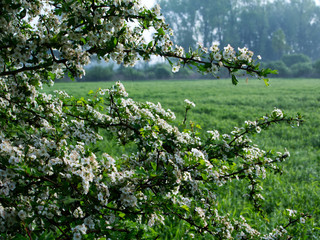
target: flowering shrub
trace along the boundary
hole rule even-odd
[[[242,181],[248,185],[246,196],[256,209],[263,213],[263,190],[260,184],[267,174],[279,170],[278,164],[289,157],[289,152],[275,153],[259,149],[250,139],[250,135],[267,129],[272,125],[283,121],[293,125],[302,123],[302,116],[288,117],[278,108],[269,115],[245,123],[243,127],[236,128],[229,134],[221,134],[215,130],[209,131],[203,139],[192,129],[179,130],[173,123],[174,113],[161,107],[160,103],[139,103],[129,98],[124,86],[119,82],[109,89],[98,89],[89,99],[72,97],[62,90],[52,95],[39,91],[43,84],[54,85],[54,80],[68,74],[71,78],[84,75],[83,66],[90,62],[90,57],[95,54],[100,58],[131,66],[139,59],[148,60],[153,55],[166,57],[172,64],[174,72],[182,65],[194,65],[201,73],[215,73],[221,68],[227,68],[232,75],[233,84],[237,83],[236,72],[241,70],[261,78],[266,77],[272,70],[261,70],[252,58],[254,53],[245,48],[235,51],[230,45],[221,50],[216,45],[208,49],[200,45],[195,51],[186,52],[170,41],[171,32],[161,16],[159,5],[150,10],[142,6],[138,0],[128,1],[122,0],[20,0],[14,1],[0,0],[0,7],[0,182],[0,237],[8,239],[91,239],[98,238],[125,239],[158,238],[159,234],[153,226],[162,224],[170,215],[190,224],[186,237],[196,234],[211,235],[220,239],[265,239],[286,238],[290,233],[290,226],[294,223],[304,223],[308,216],[291,210],[289,221],[285,226],[280,226],[265,235],[248,225],[244,217],[236,218],[218,211],[219,202],[216,197],[217,193],[223,191],[227,182]],[[133,143],[135,149],[120,157],[111,156],[107,153],[99,154],[94,145],[102,139],[99,130],[104,130],[117,137],[119,144]],[[153,40],[146,44],[142,34],[149,29],[155,29]],[[186,99],[186,121],[188,111],[196,105]]]

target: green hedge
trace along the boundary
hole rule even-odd
[[[112,64],[106,65],[96,65],[86,69],[86,75],[81,79],[77,79],[77,81],[86,82],[106,81],[129,80],[133,81],[140,80],[150,80],[173,79],[187,79],[212,78],[212,76],[204,76],[188,68],[181,67],[180,71],[176,73],[172,73],[171,67],[169,64],[161,63],[151,65],[138,68],[126,67],[122,66],[116,69]],[[262,63],[262,68],[269,68],[278,70],[278,74],[270,77],[294,78],[296,77],[315,78],[320,78],[320,59],[314,62],[312,62],[308,56],[301,54],[294,54],[290,55],[285,55],[279,60]],[[221,71],[218,77],[228,77],[229,73],[226,71]],[[61,81],[67,81],[70,80],[66,78]]]
[[[301,77],[308,78],[320,78],[320,59],[312,63],[311,59],[307,56],[303,54],[293,54],[289,55],[284,55],[281,59],[281,60],[263,63],[263,67],[265,68],[269,68],[278,70],[278,74],[273,76],[274,77],[278,77],[291,78],[289,77],[297,78]]]
[[[104,66],[102,65],[97,65],[86,69],[86,75],[81,79],[77,79],[77,81],[88,81],[86,82],[95,81],[107,81],[126,80],[130,80],[134,81],[135,80],[172,79],[178,79],[199,78],[200,74],[194,71],[187,68],[181,68],[178,73],[172,73],[171,67],[169,64],[160,63],[141,68],[136,68],[126,67],[122,66],[116,69],[111,65]]]

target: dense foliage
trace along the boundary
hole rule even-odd
[[[182,64],[194,65],[201,73],[214,73],[225,67],[232,75],[232,83],[237,84],[236,73],[240,70],[261,78],[265,77],[271,70],[260,70],[258,64],[252,58],[254,53],[245,48],[235,50],[229,45],[221,50],[215,44],[208,49],[200,45],[196,49],[185,52],[183,48],[173,44],[170,38],[171,32],[161,15],[159,6],[149,9],[142,7],[139,1],[101,0],[23,0],[15,1],[1,0],[0,5],[0,127],[0,236],[4,238],[33,239],[64,239],[121,238],[126,239],[159,238],[154,224],[161,224],[170,216],[189,223],[188,234],[212,235],[221,239],[287,238],[294,223],[304,223],[307,215],[288,209],[288,223],[279,226],[264,235],[249,225],[244,217],[234,218],[218,211],[216,194],[224,190],[227,182],[242,181],[249,186],[244,194],[263,218],[263,190],[260,182],[271,172],[277,172],[279,163],[289,157],[289,152],[279,153],[260,149],[250,140],[249,135],[260,132],[279,122],[286,122],[291,125],[299,125],[302,121],[301,116],[287,117],[279,108],[254,121],[247,121],[243,127],[236,128],[229,134],[222,134],[215,130],[209,131],[206,137],[200,138],[194,128],[181,130],[172,125],[174,113],[161,107],[160,103],[138,103],[128,97],[123,85],[119,82],[112,87],[91,92],[91,98],[69,96],[65,91],[58,91],[53,95],[40,92],[43,84],[50,84],[67,74],[72,78],[85,74],[83,68],[94,54],[107,61],[111,59],[130,67],[139,59],[149,60],[152,55],[163,56],[172,64],[172,71],[177,72]],[[131,145],[131,150],[118,158],[107,153],[98,154],[96,143],[102,139],[99,131],[105,131],[117,137],[119,144]],[[147,43],[143,40],[143,31],[154,29],[153,40]],[[195,106],[193,102],[185,99],[186,113]]]

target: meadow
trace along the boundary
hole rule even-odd
[[[266,231],[276,223],[286,224],[283,214],[287,209],[295,209],[312,215],[312,220],[302,229],[297,229],[297,239],[320,239],[320,91],[320,79],[271,79],[270,86],[266,87],[263,81],[249,79],[249,81],[241,80],[238,86],[233,86],[230,79],[225,80],[161,81],[147,81],[123,82],[131,99],[138,101],[160,102],[164,108],[170,108],[177,115],[177,125],[183,121],[184,115],[184,99],[188,99],[196,104],[196,108],[189,111],[188,119],[201,126],[203,134],[208,130],[216,129],[223,133],[228,133],[236,126],[242,126],[245,120],[253,120],[270,112],[276,107],[281,109],[288,115],[294,115],[298,112],[304,116],[305,123],[297,129],[284,124],[278,125],[267,131],[252,137],[262,149],[272,149],[283,152],[286,147],[291,154],[289,161],[283,163],[283,173],[279,175],[270,175],[264,183],[265,195],[265,208],[268,214],[268,221],[262,221],[257,214],[252,214],[252,208],[242,198],[241,193],[244,188],[240,185],[230,185],[229,190],[221,199],[221,211],[227,211],[235,215],[251,216],[250,223],[254,225],[259,225],[261,231]],[[43,89],[49,93],[57,89],[66,91],[71,94],[78,96],[84,96],[91,90],[110,87],[113,82],[100,82],[80,83],[73,82],[69,83],[56,83],[53,87]],[[181,229],[188,227],[181,223],[177,224],[174,219],[166,224],[168,229],[160,239],[181,239]],[[112,154],[118,154],[118,151],[125,151],[114,146],[114,142],[106,140],[98,145],[103,150]]]

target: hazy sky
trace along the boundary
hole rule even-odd
[[[152,7],[155,2],[155,0],[142,0],[142,3],[148,7]]]
[[[154,5],[155,1],[156,0],[142,0],[143,4],[147,6],[148,7],[152,7]]]

